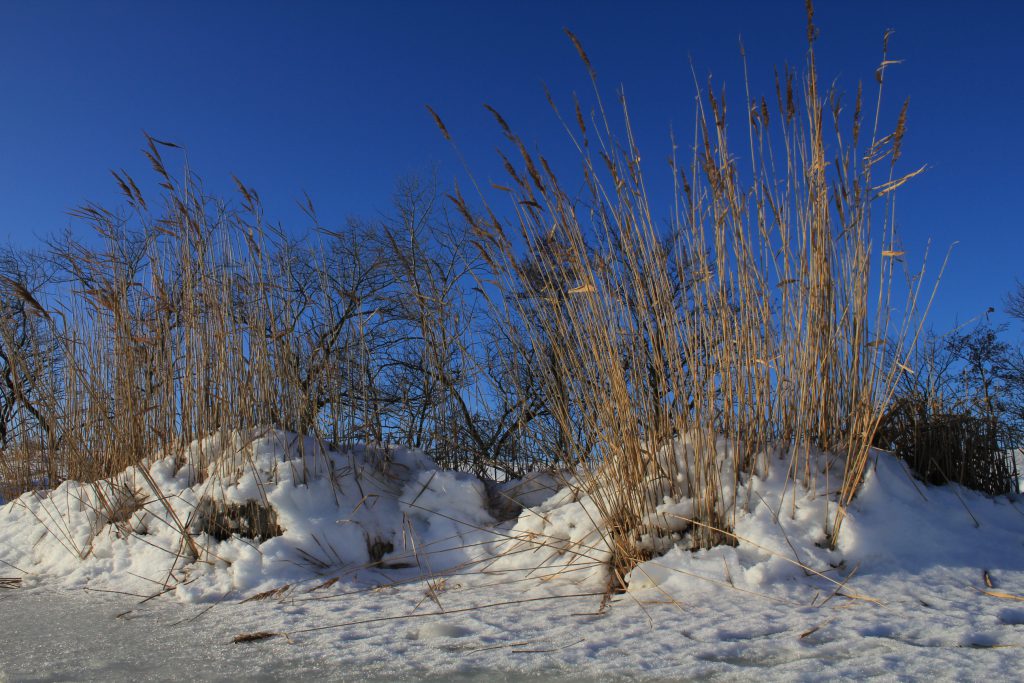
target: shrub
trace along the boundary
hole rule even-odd
[[[1014,359],[1014,350],[998,336],[1005,330],[982,322],[970,331],[939,338],[932,334],[917,347],[911,361],[914,367],[904,375],[897,389],[896,398],[888,410],[876,437],[876,444],[903,457],[913,471],[925,481],[935,484],[954,482],[994,495],[1017,491],[1019,478],[1014,452],[1021,447],[1024,434],[1021,409],[1024,404],[1024,377]]]

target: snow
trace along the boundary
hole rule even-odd
[[[404,449],[339,451],[281,432],[215,436],[94,487],[67,482],[48,494],[28,494],[0,508],[0,576],[18,576],[23,588],[0,591],[3,624],[0,675],[16,679],[251,679],[307,676],[333,680],[703,679],[757,676],[792,679],[895,677],[955,679],[1014,676],[1024,644],[1024,510],[1020,497],[989,497],[955,486],[931,487],[915,481],[900,460],[877,452],[833,550],[824,534],[836,504],[828,492],[806,490],[787,479],[784,459],[762,476],[746,475],[734,508],[737,545],[692,552],[686,542],[689,499],[667,500],[658,509],[680,543],[632,570],[627,593],[606,597],[608,551],[601,517],[589,496],[558,485],[559,477],[548,473],[493,486],[464,473],[441,471],[424,455]],[[195,519],[204,499],[232,506],[257,502],[274,510],[282,533],[270,539],[218,538],[200,530]],[[232,643],[236,635],[259,632],[276,634],[255,642]],[[182,544],[181,526],[191,529],[199,557]],[[529,506],[511,519],[512,499]],[[668,451],[685,458],[685,438]],[[724,468],[730,444],[719,442]]]

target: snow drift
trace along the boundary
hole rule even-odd
[[[316,440],[278,431],[259,434],[233,432],[194,443],[180,453],[160,458],[93,485],[67,481],[51,492],[29,492],[0,509],[0,560],[32,575],[56,577],[69,586],[130,585],[135,591],[174,590],[181,599],[194,601],[263,590],[340,571],[362,568],[407,568],[423,562],[434,571],[447,571],[470,558],[470,534],[493,524],[484,483],[469,475],[438,470],[431,459],[412,450],[359,448],[342,453]],[[197,471],[196,462],[210,462],[204,471]]]
[[[542,474],[499,485],[462,473],[440,470],[429,457],[408,449],[359,447],[342,453],[317,440],[279,431],[244,433],[235,431],[211,437],[95,484],[65,482],[51,492],[30,492],[0,508],[0,563],[29,583],[55,581],[65,586],[109,588],[141,594],[171,592],[185,602],[207,601],[345,584],[403,582],[455,575],[466,577],[493,575],[599,589],[607,585],[610,550],[607,527],[592,500],[571,478],[561,487],[554,475]],[[779,582],[803,580],[835,593],[854,567],[862,572],[924,567],[947,563],[1024,568],[1021,505],[1011,498],[989,498],[955,487],[926,487],[915,481],[901,461],[878,452],[834,550],[825,534],[835,507],[834,491],[807,491],[788,476],[785,458],[777,455],[767,475],[731,472],[732,446],[722,438],[717,447],[722,477],[739,477],[736,497],[727,500],[736,545],[692,552],[688,542],[692,504],[688,498],[663,498],[656,508],[662,536],[645,541],[658,556],[637,566],[627,578],[630,591],[693,595],[723,587],[756,594]],[[683,436],[661,450],[658,457],[692,458],[690,442]],[[822,454],[815,459],[822,471],[837,464]]]

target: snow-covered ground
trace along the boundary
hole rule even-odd
[[[22,578],[22,588],[0,590],[0,674],[13,680],[191,678],[231,680],[306,676],[337,680],[687,679],[764,677],[808,679],[889,676],[948,679],[1018,678],[1024,641],[1024,504],[1005,498],[990,498],[956,487],[927,487],[913,480],[899,461],[879,453],[849,513],[836,551],[823,542],[829,497],[795,489],[780,465],[765,479],[753,478],[739,501],[736,529],[740,544],[695,553],[678,548],[633,570],[629,591],[605,602],[602,530],[592,506],[544,478],[495,493],[470,476],[438,471],[428,459],[409,451],[329,453],[306,442],[301,457],[294,437],[276,432],[254,441],[237,437],[205,446],[232,458],[213,458],[202,484],[191,485],[197,472],[180,458],[166,458],[109,484],[99,497],[119,504],[97,505],[96,489],[66,484],[46,497],[26,496],[0,509],[0,577]],[[276,511],[283,534],[266,541],[205,535],[195,519],[204,499],[230,504],[265,499]],[[498,502],[512,497],[529,505],[518,518],[501,523]],[[189,527],[201,557],[193,562],[181,541],[180,528]],[[251,642],[233,642],[237,635],[274,634]],[[665,510],[685,510],[685,501],[667,501]]]

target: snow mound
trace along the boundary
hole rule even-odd
[[[929,486],[917,481],[905,463],[888,453],[878,451],[847,514],[834,550],[827,535],[837,510],[835,491],[809,491],[787,479],[785,458],[775,462],[767,477],[749,476],[736,501],[734,534],[738,544],[691,552],[678,545],[665,554],[635,567],[628,580],[632,592],[651,590],[660,594],[693,598],[725,589],[762,597],[781,585],[817,587],[825,595],[841,593],[849,578],[885,574],[924,574],[935,569],[970,569],[978,578],[993,570],[1023,571],[1024,567],[1024,513],[1018,496],[989,496],[955,485]],[[835,466],[824,454],[815,457],[820,467]],[[664,508],[686,507],[686,500],[666,504]]]
[[[0,509],[0,574],[25,573],[24,590],[0,591],[0,611],[10,623],[0,664],[16,678],[38,677],[40,660],[59,678],[123,678],[123,670],[161,666],[157,678],[192,672],[202,678],[249,678],[269,675],[380,679],[531,678],[773,679],[1001,679],[1018,665],[1024,622],[1024,507],[1020,496],[989,497],[954,485],[935,487],[917,482],[901,460],[876,452],[833,549],[827,534],[837,509],[834,477],[809,477],[833,486],[811,491],[791,479],[788,454],[771,454],[766,473],[731,472],[733,448],[724,439],[715,444],[720,477],[740,482],[725,510],[737,545],[690,551],[690,497],[657,497],[664,489],[654,481],[646,491],[665,520],[652,541],[666,552],[633,568],[625,595],[608,594],[608,527],[592,497],[572,477],[541,474],[501,484],[438,469],[430,459],[411,450],[358,448],[344,453],[285,432],[217,436],[93,486],[67,482],[52,492],[27,494]],[[53,590],[47,583],[149,596],[164,590],[179,601]],[[682,468],[694,454],[684,438],[657,453]],[[253,648],[231,644],[240,633],[287,633]],[[821,473],[841,470],[841,459],[818,454],[810,462]],[[201,619],[201,627],[164,628]],[[55,650],[77,655],[49,660]],[[195,658],[196,647],[212,656]]]
[[[525,509],[508,533],[505,540],[494,546],[495,561],[488,567],[492,571],[505,573],[511,576],[518,572],[543,580],[561,579],[570,581],[576,585],[602,585],[606,583],[611,549],[607,534],[607,526],[591,496],[579,494],[574,483],[555,492],[539,505]]]
[[[431,571],[443,571],[470,559],[471,535],[493,524],[484,484],[468,474],[440,471],[429,457],[411,450],[358,448],[347,452],[335,451],[317,440],[279,431],[248,433],[235,431],[194,442],[180,454],[161,458],[92,485],[69,481],[50,492],[30,492],[0,508],[0,562],[30,575],[60,577],[64,585],[147,593],[168,589],[187,602],[217,599],[229,594],[239,597],[322,575],[427,564]]]
[[[599,507],[576,479],[546,473],[496,485],[465,473],[440,470],[430,458],[414,450],[358,447],[343,453],[317,440],[279,431],[235,432],[213,436],[94,485],[67,481],[51,492],[30,492],[0,508],[0,568],[20,573],[29,586],[48,576],[66,586],[122,591],[145,596],[167,591],[186,603],[282,595],[288,590],[313,590],[361,582],[379,586],[427,580],[434,591],[456,573],[461,584],[483,578],[515,585],[600,591],[609,586],[610,533]],[[930,571],[940,566],[1016,571],[1024,570],[1024,517],[1017,497],[987,497],[958,486],[930,487],[915,481],[903,462],[878,452],[846,517],[841,536],[833,548],[827,535],[837,511],[836,491],[806,489],[792,480],[786,454],[773,454],[766,474],[733,472],[734,446],[722,438],[715,445],[721,479],[740,483],[723,505],[736,545],[691,551],[693,501],[687,495],[669,498],[655,480],[644,494],[656,503],[656,538],[644,539],[656,557],[635,567],[625,580],[632,595],[686,596],[689,601],[724,590],[756,595],[811,587],[823,596],[838,593],[852,575]],[[694,459],[693,442],[682,436],[657,452],[681,471]],[[819,453],[810,460],[822,474],[842,467],[839,459]]]

